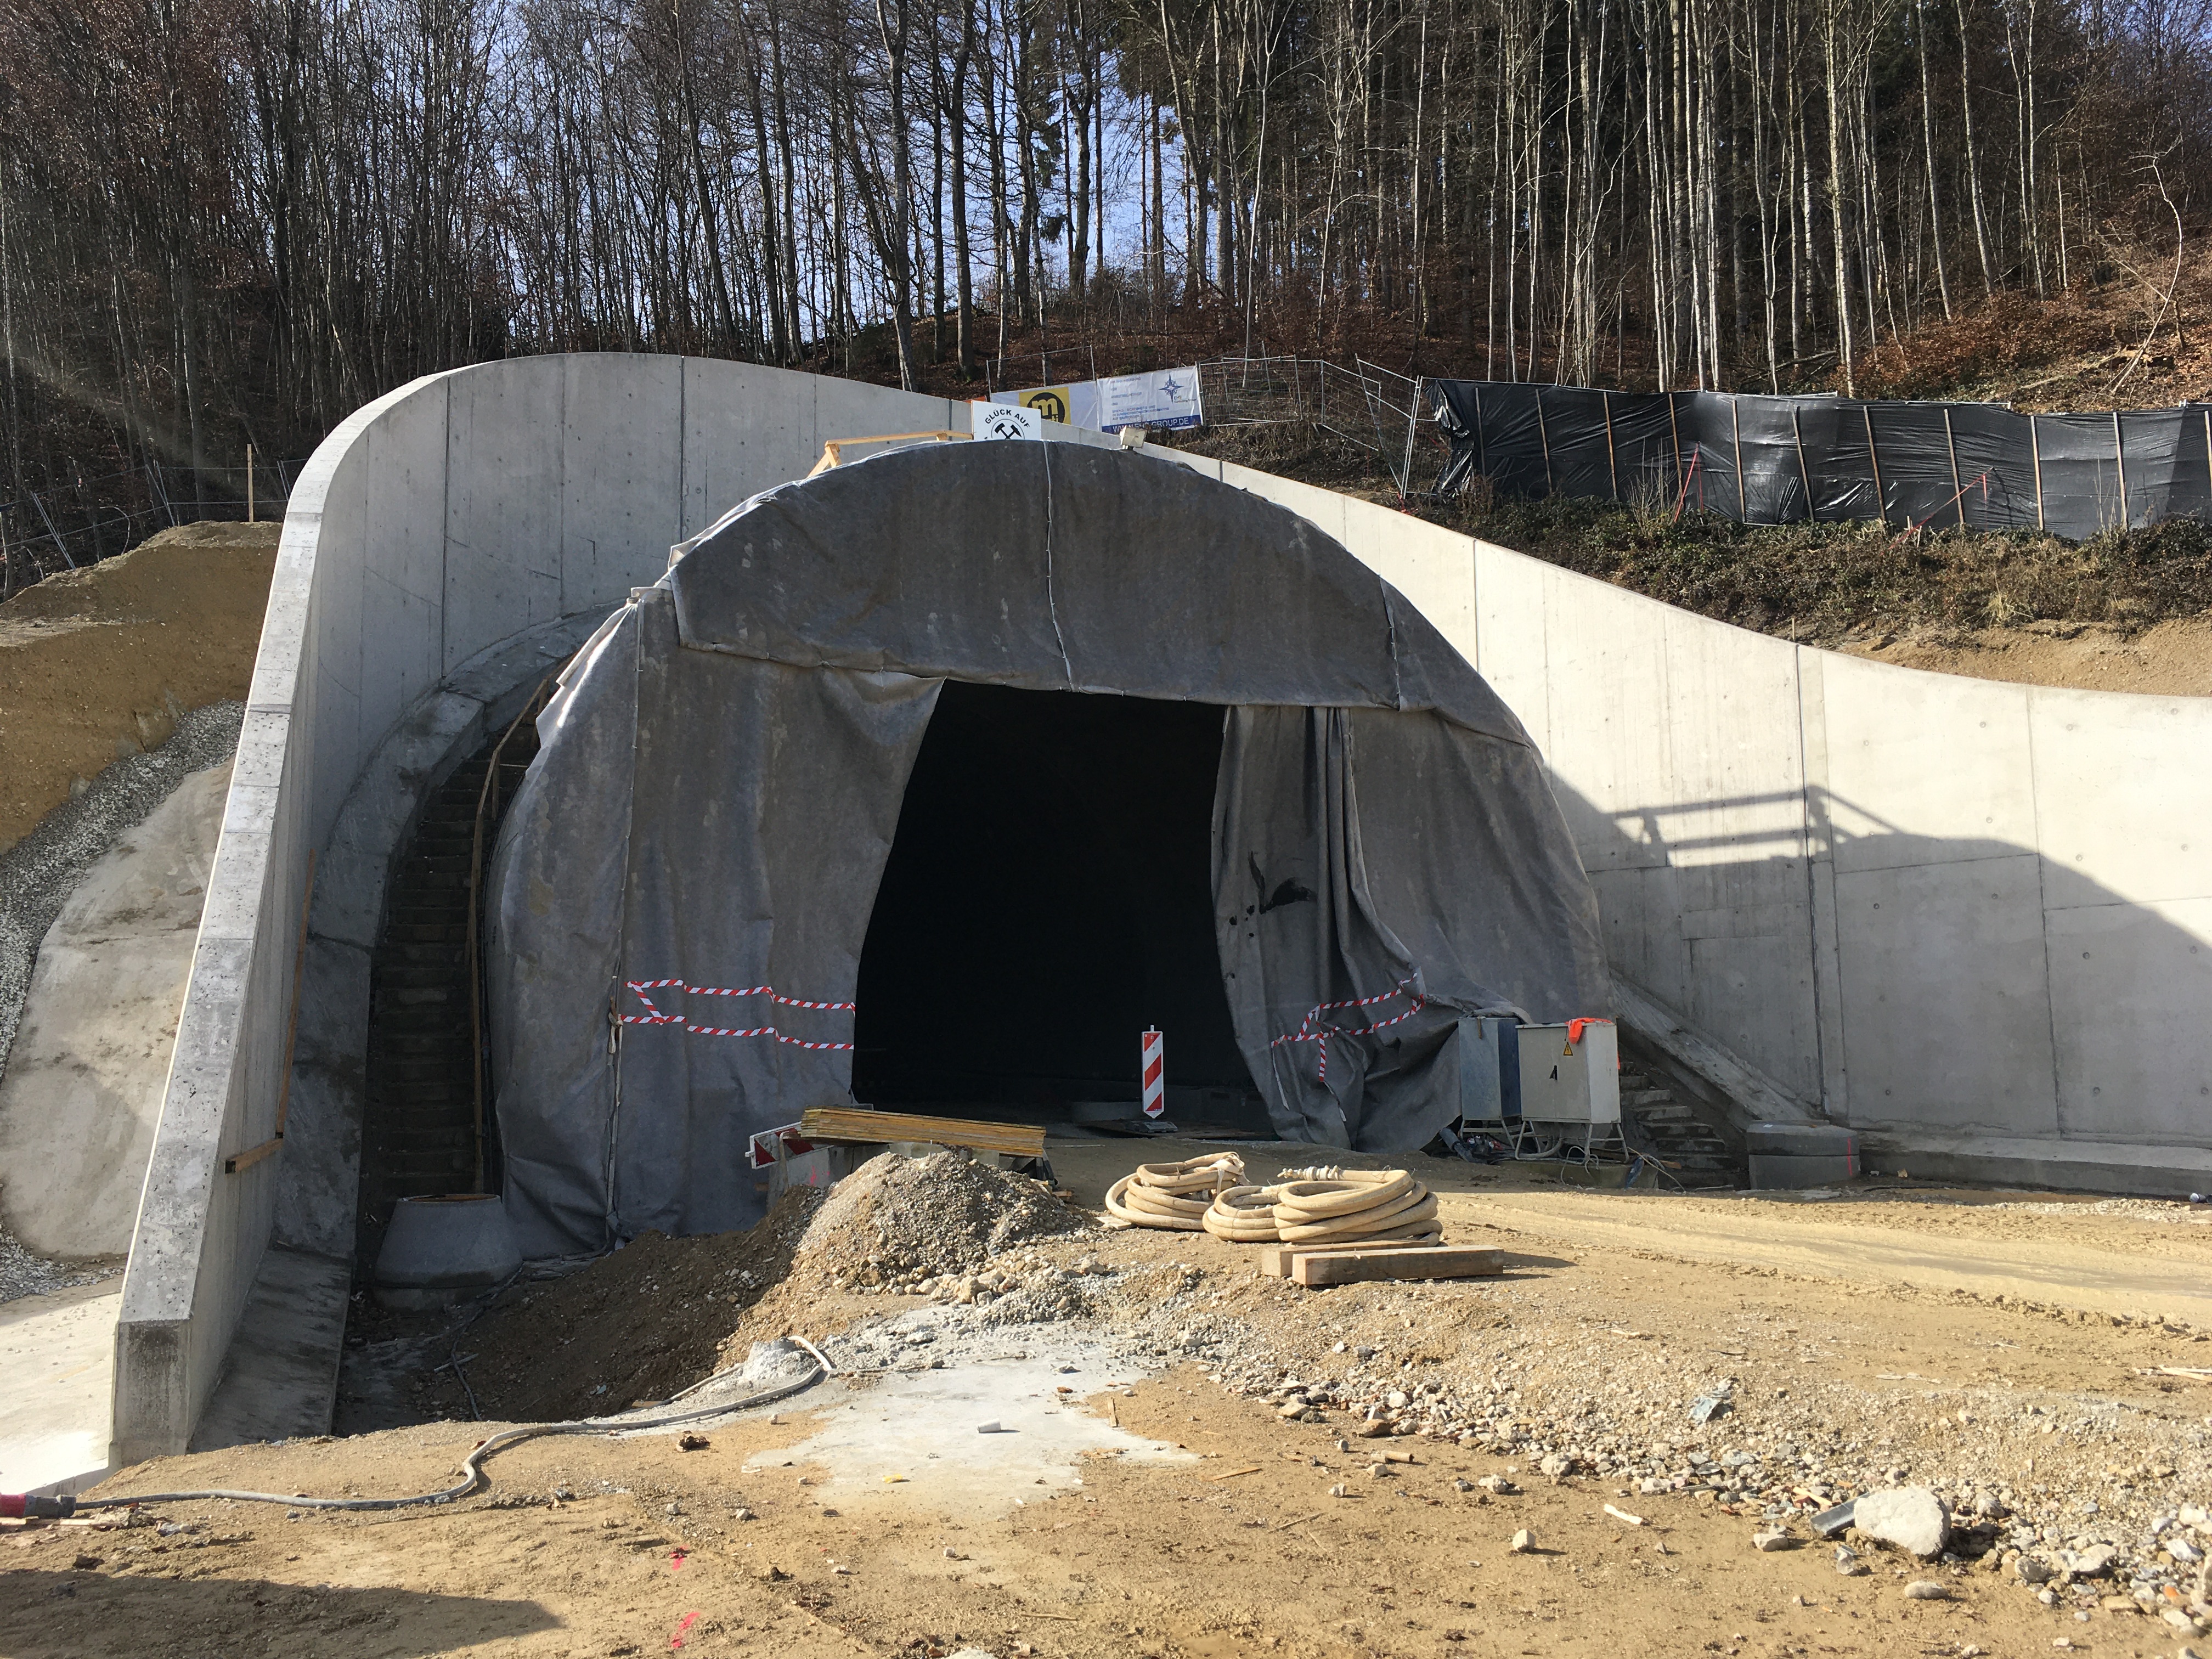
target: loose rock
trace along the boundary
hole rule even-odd
[[[1944,1505],[1934,1492],[1924,1487],[1905,1487],[1865,1493],[1856,1500],[1852,1524],[1863,1534],[1926,1559],[1940,1555],[1948,1537],[1948,1519]]]

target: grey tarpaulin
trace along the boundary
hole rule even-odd
[[[578,655],[538,725],[544,743],[503,832],[492,876],[492,1043],[510,1212],[532,1254],[587,1249],[651,1228],[690,1233],[743,1225],[757,1216],[747,1139],[815,1105],[849,1103],[854,1000],[861,948],[910,772],[944,680],[1223,704],[1227,725],[1215,795],[1215,927],[1237,1041],[1283,1133],[1381,1152],[1419,1146],[1457,1112],[1456,1021],[1477,1011],[1517,1009],[1542,1020],[1607,1012],[1611,999],[1592,894],[1536,755],[1514,716],[1421,614],[1312,524],[1280,507],[1153,457],[1061,444],[1000,443],[900,451],[757,496],[694,542]]]
[[[1899,527],[2042,528],[2076,540],[2124,524],[2142,527],[2173,516],[2212,514],[2212,404],[2118,414],[2025,416],[1999,405],[1685,392],[1638,394],[1491,381],[1429,380],[1436,421],[1452,447],[1437,490],[1457,495],[1478,475],[1506,493],[1537,497],[1562,495],[1711,512],[1753,524],[1875,520]]]

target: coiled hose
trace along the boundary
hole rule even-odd
[[[1348,1170],[1333,1169],[1285,1171],[1291,1178],[1272,1187],[1235,1186],[1217,1194],[1200,1221],[1212,1235],[1231,1243],[1348,1243],[1389,1241],[1433,1242],[1442,1237],[1436,1199],[1423,1184],[1404,1170]]]
[[[588,1419],[520,1426],[493,1436],[473,1449],[461,1462],[462,1480],[439,1491],[393,1498],[322,1498],[243,1490],[214,1489],[141,1494],[97,1499],[57,1500],[81,1511],[192,1501],[224,1500],[282,1504],[292,1508],[346,1510],[386,1510],[458,1501],[489,1484],[480,1466],[495,1453],[535,1437],[647,1430],[708,1419],[770,1404],[804,1391],[835,1372],[824,1356],[804,1338],[794,1338],[813,1358],[814,1366],[806,1375],[733,1401],[644,1418]],[[741,1364],[717,1372],[674,1396],[671,1404],[744,1369]]]
[[[1242,1182],[1245,1169],[1240,1154],[1230,1152],[1194,1158],[1178,1162],[1143,1164],[1112,1185],[1106,1195],[1105,1206],[1110,1215],[1129,1224],[1169,1230],[1200,1231],[1215,1194]]]

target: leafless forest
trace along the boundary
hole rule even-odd
[[[2084,283],[2135,283],[2154,312],[2212,195],[2212,0],[8,0],[0,8],[0,498],[16,501],[0,525],[19,544],[42,531],[27,501],[85,526],[147,506],[148,464],[212,469],[301,454],[345,410],[419,374],[498,355],[572,348],[729,355],[944,387],[983,377],[990,357],[1083,343],[1107,373],[1203,351],[1366,352],[1410,371],[1639,386],[1851,387],[1870,351],[2005,293],[2039,298]]]

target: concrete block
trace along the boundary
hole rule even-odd
[[[2038,860],[2025,854],[1971,862],[1845,872],[1836,875],[1845,1041],[1853,1125],[1905,1121],[1955,1128],[2003,1127],[2022,1133],[2053,1133],[2058,1129]]]

